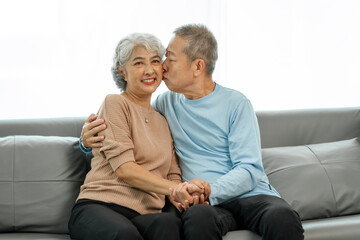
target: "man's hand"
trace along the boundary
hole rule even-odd
[[[177,205],[174,204],[178,209],[181,212],[186,210],[190,207],[197,204],[202,204],[209,205],[209,202],[207,201],[207,197],[205,197],[205,188],[208,192],[209,196],[211,191],[210,186],[207,182],[200,179],[195,179],[191,181],[194,183],[183,182],[185,183],[180,184],[174,189],[170,189],[170,197],[173,199],[178,199],[177,204]],[[191,195],[193,197],[189,198],[182,198],[181,204],[180,202],[179,204],[180,194],[184,194],[184,192]]]
[[[97,120],[98,116],[94,114],[91,114],[87,119],[84,124],[82,129],[81,138],[83,145],[87,148],[93,148],[102,147],[103,145],[102,141],[105,139],[105,136],[98,136],[97,134],[103,130],[107,127],[104,120],[102,119],[98,119]]]
[[[189,184],[195,185],[196,186],[201,189],[203,189],[204,198],[207,200],[211,193],[211,188],[209,183],[201,179],[200,179],[197,178],[190,181],[189,180]],[[194,193],[197,191],[192,191],[197,189],[191,189],[190,187],[189,192],[190,193]]]

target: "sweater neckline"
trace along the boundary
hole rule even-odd
[[[131,104],[145,113],[149,113],[155,111],[153,107],[152,108],[151,103],[149,109],[147,109],[144,107],[132,101],[128,98],[126,97],[122,94],[119,95],[124,99],[125,99],[125,101]]]

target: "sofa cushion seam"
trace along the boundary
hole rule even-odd
[[[337,202],[334,190],[333,185],[326,169],[324,166],[324,165],[320,160],[316,154],[310,147],[311,146],[305,145],[313,154],[315,157],[317,159],[324,170],[325,173],[331,186],[331,189],[333,197],[335,204],[336,215],[338,216],[339,214],[337,203]]]
[[[13,187],[12,191],[13,189],[13,229],[15,233],[16,231],[16,226],[15,221],[16,211],[15,206],[16,208],[15,199],[15,163],[16,155],[15,157],[16,151],[16,136],[13,136],[13,161],[12,159],[13,167],[13,173],[12,175],[13,179],[12,183]]]

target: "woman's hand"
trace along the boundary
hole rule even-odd
[[[170,195],[174,200],[175,201],[184,205],[187,203],[191,205],[194,201],[192,196],[193,195],[189,193],[189,188],[191,188],[193,192],[197,191],[201,192],[202,190],[196,186],[194,185],[192,185],[187,182],[182,182],[184,183],[180,183],[174,188],[170,188]]]

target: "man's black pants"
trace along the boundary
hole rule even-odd
[[[236,199],[228,203],[222,204],[216,206],[200,205],[196,205],[191,207],[182,214],[184,236],[186,240],[220,240],[228,231],[246,229],[253,231],[262,236],[263,240],[304,240],[303,231],[304,233],[299,215],[282,199],[274,196],[266,195],[258,195],[252,197]]]

